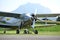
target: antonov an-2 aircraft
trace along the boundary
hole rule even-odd
[[[36,14],[36,12],[32,14],[20,14],[16,13],[4,12],[0,12],[0,27],[1,25],[5,27],[8,26],[12,26],[9,28],[12,28],[16,26],[17,26],[17,29],[20,29],[23,25],[23,27],[27,26],[31,26],[33,29],[35,34],[39,33],[38,32],[37,30],[34,30],[35,21],[37,20],[37,17],[43,17],[41,16],[46,17],[46,16],[48,17],[52,16],[50,17],[55,17],[59,15],[60,15],[60,14],[44,14],[46,15],[43,14],[39,15],[41,14]],[[12,19],[13,19],[13,20],[12,21]]]
[[[21,26],[22,27],[30,26],[34,29],[34,25],[37,17],[36,18],[35,14],[30,14],[32,15],[28,14],[22,14],[14,13],[4,12],[0,12],[0,28],[1,26],[5,27],[5,28],[10,26],[10,28],[13,28],[17,26],[18,31],[20,28],[21,30]],[[39,32],[37,30],[33,30],[37,32]],[[36,34],[36,33],[35,32],[35,34]]]

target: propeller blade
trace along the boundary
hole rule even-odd
[[[35,18],[33,21],[32,28],[36,27],[35,26]]]
[[[37,9],[35,9],[35,11],[34,15],[36,15],[37,11]]]
[[[36,27],[35,26],[36,17],[37,9],[36,9],[34,14],[32,14],[33,19],[32,24],[32,28]]]

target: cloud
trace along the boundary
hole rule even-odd
[[[11,12],[22,13],[35,13],[36,8],[37,9],[37,13],[51,13],[51,10],[50,9],[43,6],[39,4],[33,3],[27,3],[23,5],[21,5],[15,10]]]
[[[48,7],[52,12],[53,13],[60,13],[60,0],[34,0],[29,2],[34,3],[36,3],[40,4],[45,7]]]
[[[60,0],[0,0],[0,11],[6,11],[10,12],[16,9],[21,5],[28,3],[36,3],[48,8],[53,12],[50,13],[60,13]]]

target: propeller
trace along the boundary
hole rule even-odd
[[[36,12],[31,15],[32,17],[32,25],[31,25],[34,30],[35,24],[35,20],[36,22],[37,16],[36,18],[37,9],[34,11]]]

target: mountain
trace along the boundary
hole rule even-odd
[[[39,4],[29,3],[25,3],[27,4],[21,5],[15,10],[11,12],[22,13],[34,13],[36,8],[38,10],[37,13],[51,13],[51,10],[50,9]]]

